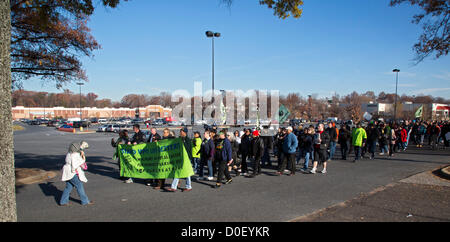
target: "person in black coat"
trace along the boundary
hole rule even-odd
[[[339,143],[341,150],[342,160],[346,160],[347,159],[347,155],[349,151],[349,143],[351,139],[351,134],[346,125],[342,125],[341,129],[339,131],[338,143]]]
[[[215,160],[218,166],[218,174],[216,183],[215,188],[220,188],[222,184],[222,180],[224,175],[225,175],[226,179],[225,185],[226,184],[232,183],[232,179],[228,171],[228,166],[233,162],[232,155],[232,150],[230,141],[226,138],[226,136],[225,132],[221,131],[219,134],[219,139],[216,144],[215,151]]]
[[[140,128],[139,124],[134,124],[133,126],[133,130],[135,133],[132,137],[128,144],[133,145],[145,143],[145,135],[140,129]]]
[[[241,138],[241,143],[240,150],[242,158],[241,163],[241,168],[242,166],[241,172],[245,174],[243,175],[247,175],[248,171],[247,159],[251,154],[251,143],[252,137],[249,129],[248,129],[244,131],[246,132],[245,133]]]
[[[160,135],[157,132],[156,128],[151,128],[151,132],[149,138],[148,137],[147,143],[157,142],[158,141],[162,139]]]
[[[367,131],[367,138],[368,150],[370,154],[370,159],[374,159],[376,148],[377,141],[380,135],[378,128],[372,123],[371,123],[368,128]]]
[[[264,143],[262,139],[259,134],[259,130],[257,130],[253,132],[253,138],[251,142],[251,156],[253,160],[253,173],[248,177],[254,177],[260,174],[261,172],[261,160],[264,154]]]
[[[262,166],[265,167],[271,167],[272,165],[271,160],[270,153],[273,149],[274,141],[273,136],[264,136],[260,138],[262,138],[264,143],[264,154],[262,158]]]
[[[211,135],[210,131],[206,130],[204,133],[204,139],[201,146],[200,152],[201,162],[200,167],[199,178],[203,178],[204,174],[204,166],[207,165],[208,167],[208,176],[207,180],[213,180],[213,173],[214,175],[213,166],[215,150],[215,145],[213,139],[209,136]]]

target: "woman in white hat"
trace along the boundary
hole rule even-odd
[[[90,205],[94,203],[89,200],[84,190],[83,184],[82,182],[86,183],[87,181],[86,176],[85,178],[84,170],[87,170],[86,159],[83,150],[89,147],[87,142],[83,141],[78,143],[72,143],[69,148],[68,152],[65,159],[66,163],[62,170],[62,181],[66,181],[66,187],[62,195],[60,202],[60,206],[65,206],[69,205],[69,199],[70,193],[75,186],[81,200],[81,205]]]

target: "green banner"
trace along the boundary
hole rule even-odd
[[[119,145],[118,148],[119,157],[121,165],[120,175],[124,177],[128,177],[146,179],[185,178],[194,175],[192,165],[181,138],[175,139],[167,139],[156,142],[134,145]]]

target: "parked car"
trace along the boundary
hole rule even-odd
[[[168,124],[170,126],[181,126],[182,124],[182,122],[178,121],[169,121]]]
[[[120,129],[120,125],[116,124],[109,124],[106,129],[106,132],[115,132],[115,133],[119,132]]]
[[[98,119],[98,123],[103,124],[107,124],[107,119]]]
[[[106,127],[107,129],[108,125],[100,125],[102,126],[98,127],[97,132],[106,132]]]
[[[72,126],[66,125],[62,125],[57,129],[60,131],[69,132],[73,132],[74,128]]]
[[[50,120],[47,124],[48,127],[56,127],[60,126],[61,123],[59,121],[55,120]]]
[[[78,128],[82,127],[85,128],[90,126],[90,122],[88,121],[74,121],[72,125],[74,128]]]
[[[120,131],[124,130],[131,131],[133,126],[125,124],[121,125],[120,126]]]
[[[41,123],[41,121],[37,119],[33,119],[35,120],[32,120],[27,124],[32,125],[40,125]]]

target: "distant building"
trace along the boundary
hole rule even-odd
[[[440,104],[438,103],[424,104],[408,102],[399,103],[397,107],[397,113],[403,113],[403,115],[409,115],[413,120],[415,112],[423,105],[424,106],[423,115],[424,119],[443,120],[449,120],[450,104]],[[365,104],[362,104],[362,109],[361,107],[363,113],[367,112],[371,114],[386,117],[390,117],[394,114],[395,105],[392,103],[369,103]]]
[[[408,102],[403,103],[399,103],[397,107],[397,113],[399,118],[405,117],[411,119],[415,118],[414,114],[422,105],[424,106],[423,113],[423,119],[428,120],[430,119],[435,120],[450,120],[450,104],[442,104],[438,103],[424,104]],[[369,103],[365,103],[361,105],[361,110],[362,114],[366,112],[372,115],[380,117],[389,118],[393,118],[395,106],[393,103],[377,103],[371,102]],[[348,106],[347,104],[340,104],[340,107],[344,108]]]
[[[82,118],[114,118],[127,117],[134,118],[138,112],[140,118],[164,118],[172,116],[172,109],[164,107],[160,105],[148,105],[150,106],[135,108],[107,108],[85,107],[81,109],[82,114]],[[80,117],[80,108],[76,108],[54,107],[50,108],[38,107],[29,107],[17,106],[12,108],[12,116],[14,120],[25,118],[25,119],[42,118],[50,118],[61,117],[67,119]]]

